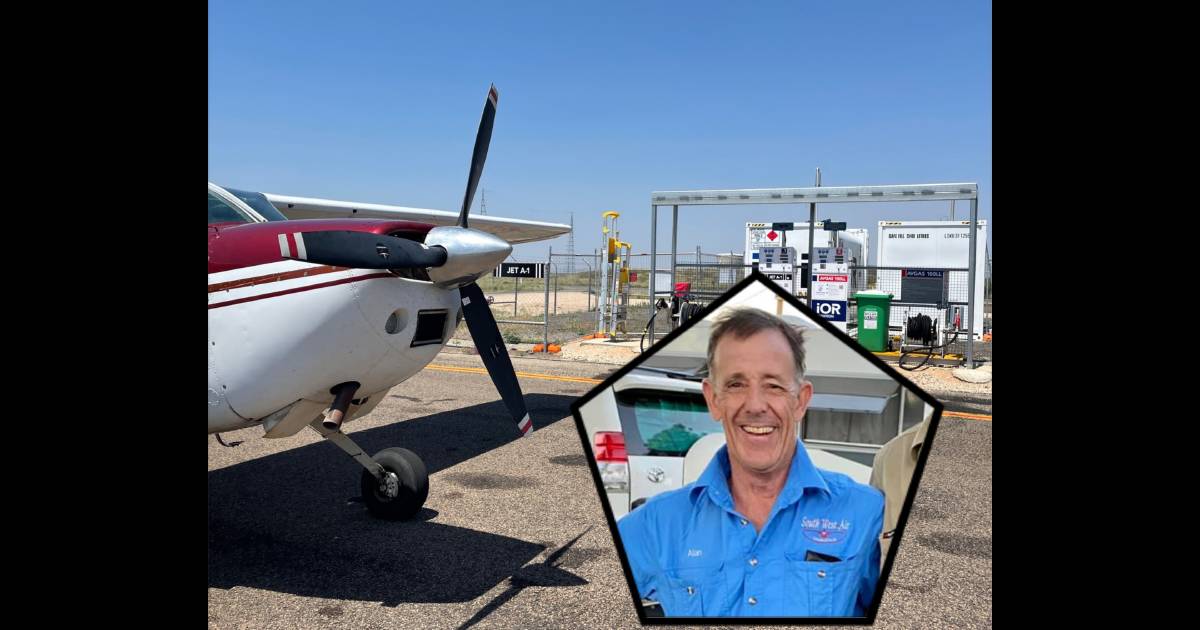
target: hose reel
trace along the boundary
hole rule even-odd
[[[915,342],[923,346],[932,346],[937,338],[937,322],[925,314],[918,314],[908,318],[905,328],[906,338]]]

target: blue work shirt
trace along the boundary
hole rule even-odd
[[[760,533],[735,508],[729,485],[730,465],[727,447],[720,448],[696,483],[655,496],[620,520],[617,527],[641,598],[659,601],[666,616],[863,616],[874,594],[880,569],[880,537],[885,499],[877,489],[856,482],[843,474],[815,468],[802,443],[798,443],[788,477]]]

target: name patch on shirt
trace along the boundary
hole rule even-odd
[[[801,522],[803,534],[807,540],[819,543],[836,543],[844,540],[849,530],[851,523],[847,519],[835,520],[823,518],[814,518],[802,517]]]

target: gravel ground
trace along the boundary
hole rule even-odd
[[[908,371],[900,370],[901,374],[918,386],[936,397],[939,393],[958,394],[967,394],[973,397],[992,398],[992,382],[978,384],[965,382],[952,375],[954,368],[925,366],[915,371]],[[984,368],[990,370],[990,367]]]
[[[283,440],[264,440],[256,428],[225,434],[226,440],[246,440],[237,448],[223,448],[209,437],[208,627],[212,628],[638,628],[631,598],[568,405],[594,385],[570,379],[604,379],[616,366],[575,360],[514,358],[517,371],[564,376],[564,380],[521,379],[536,429],[526,438],[516,439],[488,377],[460,369],[482,367],[478,357],[446,350],[429,368],[393,390],[373,413],[348,425],[348,433],[369,452],[400,444],[420,453],[431,474],[431,496],[415,521],[388,524],[369,517],[358,500],[358,466],[311,431]],[[907,530],[895,545],[898,554],[875,624],[885,628],[987,628],[991,626],[991,422],[945,417],[939,425]],[[981,388],[954,379],[946,368],[930,368],[909,375],[937,396],[936,387]],[[459,372],[436,369],[440,365],[460,368]]]

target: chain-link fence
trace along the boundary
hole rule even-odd
[[[544,336],[552,344],[561,344],[600,331],[600,322],[598,308],[604,284],[611,300],[615,287],[610,268],[604,271],[605,260],[599,251],[592,254],[551,254],[545,278],[507,278],[487,276],[477,281],[490,301],[502,335],[510,343],[541,343]],[[634,339],[641,335],[654,313],[649,297],[649,254],[634,254],[629,257],[629,288],[624,297],[625,322],[618,327],[619,335]],[[659,290],[668,290],[670,253],[658,255]],[[662,334],[670,331],[668,314],[664,314],[654,320],[655,330]],[[714,262],[720,257],[712,254],[681,255],[678,260],[698,260]],[[463,325],[456,332],[455,339],[470,340],[469,333]],[[532,265],[546,261],[526,261],[508,260]]]
[[[600,331],[599,304],[604,283],[610,299],[618,299],[626,315],[618,329],[619,336],[634,339],[642,336],[650,323],[659,339],[672,330],[670,310],[656,310],[649,298],[650,254],[631,254],[628,292],[622,297],[612,298],[616,285],[599,252],[588,255],[552,254],[544,278],[483,278],[478,282],[488,297],[504,338],[510,343],[541,343],[545,337],[551,343],[562,344]],[[937,322],[938,330],[948,332],[937,343],[949,342],[956,328],[962,331],[956,340],[937,350],[937,354],[965,355],[969,281],[967,269],[946,269],[922,276],[900,267],[850,266],[848,334],[856,338],[857,302],[853,295],[866,289],[882,290],[895,296],[889,316],[891,335],[903,342],[904,327],[909,318],[923,313]],[[705,254],[697,251],[677,254],[675,261],[675,283],[690,283],[684,302],[704,306],[723,295],[752,271],[740,254]],[[991,360],[991,277],[985,280],[982,329],[986,336],[973,342],[976,360]],[[660,301],[670,302],[671,255],[658,254],[656,292]],[[803,266],[796,267],[794,293],[806,294]],[[455,337],[469,339],[465,326],[460,328]]]
[[[893,295],[889,316],[889,325],[893,336],[911,346],[913,342],[904,339],[905,327],[910,318],[925,315],[935,322],[941,335],[935,345],[947,344],[937,350],[937,354],[967,355],[968,318],[971,305],[969,269],[918,270],[899,267],[850,267],[851,281],[849,296],[849,326],[853,330],[858,305],[853,295],[862,290],[879,290]],[[977,360],[991,360],[990,326],[990,280],[983,288],[983,308],[976,308],[974,355]]]
[[[510,344],[529,343],[542,343],[546,332],[545,317],[547,301],[547,283],[552,280],[548,271],[544,277],[529,278],[485,276],[477,281],[491,305],[492,313],[504,340]],[[453,338],[461,340],[472,340],[466,325],[461,325],[456,330]],[[535,269],[545,264],[545,260],[537,261],[511,259],[505,262],[526,264]],[[555,338],[550,334],[550,341],[555,343]]]
[[[897,349],[904,341],[905,325],[910,317],[924,313],[937,323],[937,329],[945,332],[936,343],[946,345],[935,352],[940,355],[966,355],[969,274],[967,269],[945,269],[923,274],[910,274],[908,268],[892,267],[854,266],[849,268],[847,332],[852,338],[857,336],[857,300],[853,297],[858,292],[871,289],[884,291],[898,297],[892,304],[889,315],[891,334],[897,341]],[[730,255],[687,254],[678,256],[675,266],[675,282],[689,282],[688,296],[691,302],[705,305],[721,296],[750,273],[753,266],[745,264],[740,256]],[[974,354],[977,360],[991,360],[990,278],[984,288],[984,302],[982,330],[988,336],[974,339]],[[795,267],[793,292],[798,295],[807,295],[806,264]],[[661,295],[670,291],[668,259],[655,290]],[[671,331],[670,324],[664,316],[663,321],[656,321],[654,328],[657,337]],[[954,330],[961,331],[956,339],[953,334]]]

